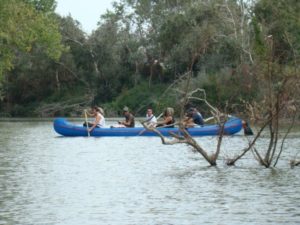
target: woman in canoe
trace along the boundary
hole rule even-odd
[[[156,128],[157,127],[163,127],[170,128],[174,128],[175,123],[174,114],[174,109],[170,107],[169,107],[165,109],[163,117],[163,121],[161,121],[157,122]]]
[[[97,127],[99,128],[103,128],[105,125],[104,110],[100,107],[94,106],[91,113],[86,113],[90,116],[92,116],[94,117],[94,121],[90,123],[89,121],[88,123],[88,127],[91,127],[87,130],[90,132],[95,128]],[[86,126],[86,122],[85,121],[84,126]]]

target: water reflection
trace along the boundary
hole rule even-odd
[[[261,169],[250,153],[234,167],[227,167],[221,160],[218,167],[211,167],[198,155],[193,153],[185,145],[169,146],[161,145],[159,139],[154,137],[124,138],[89,138],[85,137],[71,138],[58,137],[53,131],[51,122],[28,121],[0,122],[0,224],[191,224],[297,224],[300,220],[299,168],[289,169],[288,162],[299,144],[298,138],[289,140],[289,149],[284,154],[278,169]],[[241,150],[242,137],[225,137],[221,158],[225,159]],[[207,148],[214,149],[215,138],[207,137],[198,139]],[[264,141],[259,144],[264,148]]]

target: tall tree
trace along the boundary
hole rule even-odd
[[[275,57],[280,61],[277,62],[284,63],[294,63],[295,57],[299,59],[300,51],[300,19],[299,15],[300,9],[300,2],[296,0],[279,0],[275,1],[265,0],[256,1],[257,3],[254,8],[254,13],[253,22],[254,26],[258,26],[260,28],[256,30],[256,37],[259,37],[261,39],[256,39],[258,45],[258,42],[262,43],[265,37],[272,35],[274,43],[273,44]]]
[[[14,0],[1,0],[0,9],[0,48],[1,52],[0,65],[0,77],[2,77],[4,72],[14,67],[14,60],[18,53],[19,52],[31,52],[33,48],[39,48],[45,52],[50,57],[57,60],[60,56],[64,46],[61,45],[61,36],[58,29],[58,25],[53,12],[55,5],[53,0],[30,1]]]

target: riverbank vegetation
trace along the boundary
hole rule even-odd
[[[184,77],[187,72],[192,73],[190,89],[203,88],[206,92],[208,101],[222,111],[243,115],[253,119],[265,118],[265,113],[292,119],[299,106],[299,82],[300,20],[299,16],[300,4],[298,0],[259,0],[253,1],[233,0],[227,1],[223,0],[141,1],[120,0],[115,2],[112,9],[100,17],[97,29],[88,35],[84,33],[80,24],[70,16],[62,17],[55,13],[56,2],[52,0],[2,0],[0,10],[0,46],[1,50],[0,67],[1,84],[0,89],[0,112],[2,116],[56,116],[61,115],[72,116],[81,115],[83,108],[96,104],[105,107],[108,116],[116,116],[124,105],[129,106],[136,115],[144,115],[146,107],[151,106],[158,114],[167,106],[173,106],[179,117],[181,104],[175,90],[185,85]],[[196,106],[200,108],[205,116],[209,116],[210,109],[198,102]]]

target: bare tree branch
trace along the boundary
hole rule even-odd
[[[261,128],[258,133],[257,133],[255,137],[249,145],[248,147],[243,149],[241,154],[234,158],[235,159],[230,159],[227,161],[227,165],[234,165],[236,161],[237,161],[241,158],[253,147],[263,131],[270,122],[271,122],[272,118],[269,118]]]
[[[281,144],[280,150],[278,154],[274,164],[273,166],[275,167],[277,164],[280,157],[282,153],[284,144],[287,137],[294,126],[296,118],[296,112],[295,112],[293,117],[292,122],[284,136],[282,141]]]

